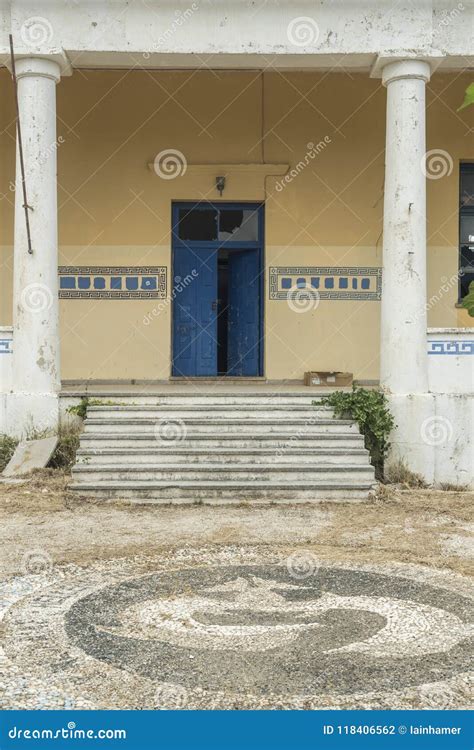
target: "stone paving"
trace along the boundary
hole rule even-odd
[[[140,556],[92,562],[89,566],[53,565],[40,553],[28,561],[24,574],[0,583],[0,708],[467,708],[470,704],[474,631],[474,585],[464,576],[415,564],[371,564],[323,561],[303,548],[290,552],[263,546],[207,546],[200,548],[184,548],[148,557]]]

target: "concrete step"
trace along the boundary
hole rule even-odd
[[[368,452],[363,448],[332,447],[324,448],[300,448],[288,447],[283,451],[273,448],[259,448],[247,449],[226,447],[212,450],[196,447],[192,449],[176,447],[170,448],[143,448],[134,446],[129,448],[120,447],[79,449],[76,454],[78,465],[104,465],[115,464],[119,461],[122,465],[137,464],[156,464],[160,466],[175,464],[191,465],[201,463],[227,464],[290,465],[329,463],[339,464],[346,461],[353,465],[369,465]]]
[[[257,402],[255,405],[227,404],[191,405],[141,405],[93,406],[88,408],[87,415],[88,419],[127,419],[137,420],[150,419],[154,421],[158,419],[184,419],[206,416],[217,419],[278,418],[278,419],[303,420],[328,419],[333,417],[333,410],[327,406],[315,406],[305,404],[292,405],[273,405],[261,404]]]
[[[340,448],[364,448],[364,438],[359,432],[341,433],[340,432],[313,434],[302,436],[279,432],[271,432],[260,434],[237,435],[233,432],[225,433],[217,431],[207,434],[202,433],[186,432],[185,439],[172,441],[163,439],[158,435],[142,433],[130,434],[125,428],[121,431],[112,432],[84,432],[81,436],[81,447],[88,450],[105,447],[110,449],[115,448],[133,448],[140,447],[144,449],[156,448],[173,452],[178,448],[215,450],[232,448],[237,449],[250,449],[263,447],[277,451],[283,451],[290,448],[300,450],[300,449],[331,448],[336,445]]]
[[[362,481],[370,482],[373,478],[373,469],[369,465],[335,464],[305,464],[292,466],[237,464],[203,464],[195,465],[173,464],[162,466],[156,463],[150,464],[118,464],[112,465],[76,465],[72,471],[75,482],[89,482],[100,483],[110,481],[138,481],[142,482],[157,481],[204,481],[209,480],[227,482],[231,481],[262,482],[286,482],[303,481],[330,482],[336,479],[343,482]]]
[[[273,482],[234,482],[208,481],[140,482],[136,481],[120,481],[81,483],[74,482],[69,489],[82,499],[112,501],[123,500],[133,504],[254,504],[334,502],[356,502],[366,500],[374,482],[341,482],[340,480],[332,482],[294,482],[290,484]]]
[[[304,404],[310,406],[313,401],[319,401],[335,391],[328,389],[314,389],[308,388],[297,391],[276,390],[272,392],[266,391],[255,391],[247,392],[215,390],[202,391],[198,386],[195,390],[183,391],[176,390],[171,392],[145,390],[141,393],[126,391],[98,391],[87,393],[70,391],[61,393],[61,401],[78,403],[86,394],[91,402],[96,401],[102,402],[96,406],[167,405],[171,406],[202,405],[251,405],[255,403],[273,405],[293,405]],[[95,408],[92,404],[89,408]]]
[[[374,471],[356,422],[334,418],[332,410],[322,403],[312,404],[331,391],[313,393],[311,389],[270,391],[206,390],[199,384],[195,389],[149,392],[143,397],[126,393],[94,394],[92,398],[104,398],[104,403],[90,404],[70,488],[80,498],[105,501],[122,500],[133,503],[208,503],[212,504],[269,503],[301,503],[325,501],[364,501],[374,485]]]
[[[188,432],[210,434],[216,432],[220,435],[230,433],[237,435],[255,435],[276,432],[287,435],[337,434],[358,433],[358,426],[353,422],[348,420],[330,419],[317,419],[310,421],[283,418],[260,418],[248,417],[243,419],[237,418],[196,417],[188,417],[184,420],[137,418],[86,418],[84,425],[85,434],[92,432],[113,434],[126,432],[130,435],[145,434],[175,440],[186,435]]]

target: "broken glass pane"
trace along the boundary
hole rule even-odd
[[[224,209],[220,211],[219,222],[219,230],[218,239],[222,241],[228,240],[241,242],[258,241],[258,210],[246,210]]]

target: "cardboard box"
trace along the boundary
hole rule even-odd
[[[306,386],[327,386],[334,387],[351,386],[353,382],[353,374],[345,372],[311,371],[304,374],[304,382]]]

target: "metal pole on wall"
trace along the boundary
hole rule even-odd
[[[20,111],[19,112],[18,91],[15,63],[13,37],[10,33],[9,38],[10,46],[11,66],[12,76],[14,87],[16,110],[16,122],[18,141],[18,147],[21,173],[23,197],[23,205],[25,216],[26,229],[28,246],[28,253],[33,254],[30,229],[29,216],[29,211],[34,209],[28,204],[25,172],[21,132]]]

